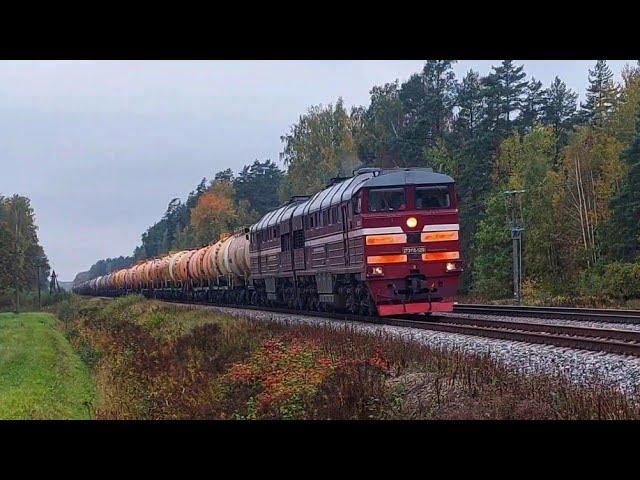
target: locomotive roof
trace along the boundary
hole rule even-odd
[[[270,227],[278,223],[287,210],[294,208],[299,205],[306,205],[308,201],[303,197],[294,197],[292,201],[266,214],[256,223],[250,227],[250,232]]]
[[[403,185],[414,185],[454,183],[454,179],[447,175],[433,172],[432,168],[415,168],[411,169],[402,169],[384,170],[378,175],[370,179],[361,186],[362,188],[379,187],[387,187]]]
[[[363,188],[375,188],[407,185],[422,185],[455,183],[450,176],[434,172],[431,168],[402,168],[385,170],[372,168],[362,170],[354,176],[332,185],[316,193],[310,199],[297,198],[273,211],[266,214],[255,224],[251,226],[251,231],[261,230],[272,226],[279,222],[285,212],[295,206],[292,213],[294,217],[318,211],[341,203],[350,200],[353,195]]]

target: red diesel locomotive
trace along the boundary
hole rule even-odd
[[[354,177],[335,179],[330,186],[310,197],[295,197],[287,204],[267,214],[250,229],[251,303],[283,305],[304,310],[341,310],[368,315],[389,315],[451,311],[462,267],[459,244],[459,224],[454,182],[452,178],[425,168],[381,169],[365,168],[356,171]]]

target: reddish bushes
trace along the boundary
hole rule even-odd
[[[640,409],[620,393],[595,383],[589,388],[580,388],[561,378],[516,375],[485,357],[437,350],[385,336],[359,334],[348,328],[331,328],[302,324],[290,325],[234,319],[202,310],[189,310],[136,298],[80,306],[76,319],[67,324],[67,334],[71,342],[92,369],[98,385],[100,402],[96,410],[97,418],[185,419],[190,418],[243,419],[499,418],[640,418]]]

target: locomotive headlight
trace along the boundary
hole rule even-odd
[[[446,271],[449,272],[459,272],[463,271],[463,266],[462,262],[447,262],[446,267]]]
[[[379,266],[374,266],[376,267],[372,267],[371,271],[371,275],[381,276],[384,274],[383,267]]]
[[[414,217],[409,217],[408,219],[407,217],[406,223],[407,227],[411,228],[415,228],[417,225],[417,219]]]

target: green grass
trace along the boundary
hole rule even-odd
[[[94,404],[95,388],[88,369],[74,352],[62,333],[57,327],[58,321],[53,315],[45,313],[25,313],[17,315],[10,313],[0,314],[0,419],[90,419],[90,407]]]

